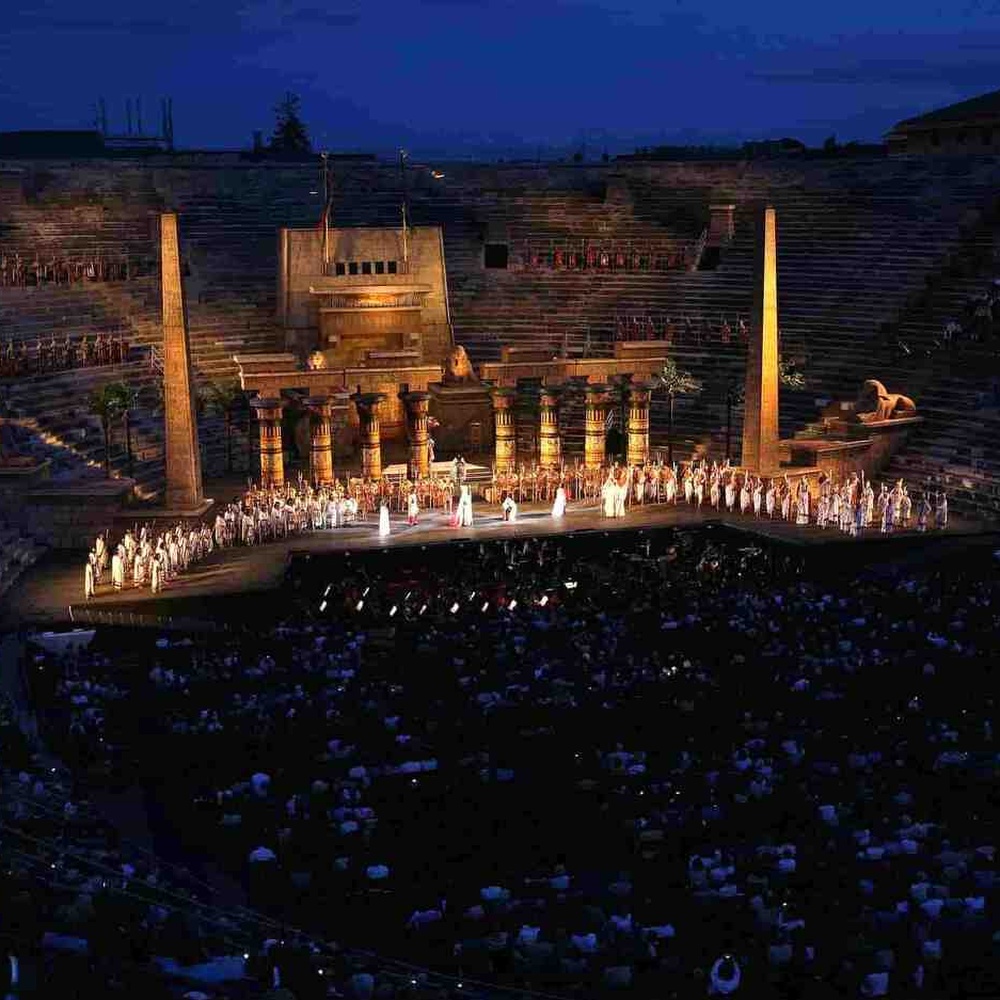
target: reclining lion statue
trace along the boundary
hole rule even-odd
[[[912,399],[902,394],[888,392],[883,384],[879,380],[871,379],[865,381],[854,407],[855,416],[863,424],[912,416],[916,414],[916,405]]]
[[[479,380],[476,375],[464,347],[456,344],[450,351],[445,359],[443,377],[442,381],[446,385],[462,385],[479,384]]]

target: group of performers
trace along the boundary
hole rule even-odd
[[[130,258],[126,252],[77,258],[73,259],[37,253],[30,260],[16,252],[0,252],[0,287],[24,287],[51,284],[61,285],[83,282],[127,280],[136,276],[142,269],[136,259]]]
[[[148,588],[155,594],[161,591],[170,580],[213,551],[215,540],[212,529],[206,524],[179,525],[156,535],[146,526],[127,531],[121,541],[113,547],[106,533],[97,537],[93,549],[89,552],[84,573],[84,595],[87,601],[96,595],[98,587],[107,581],[115,592],[127,588]]]
[[[98,334],[92,341],[85,335],[77,340],[67,334],[60,344],[53,334],[47,342],[40,336],[32,349],[24,339],[16,343],[9,339],[0,350],[0,374],[11,376],[46,373],[82,367],[91,367],[125,363],[129,358],[130,345],[122,334],[114,335],[110,333],[106,335]]]
[[[156,536],[146,527],[127,532],[113,550],[106,536],[98,537],[85,566],[85,597],[93,597],[109,570],[112,589],[149,586],[155,594],[182,571],[217,548],[259,544],[310,531],[335,528],[354,523],[377,511],[379,536],[390,535],[392,510],[406,514],[407,525],[417,525],[421,511],[436,507],[447,515],[452,528],[473,527],[473,497],[470,485],[441,477],[423,482],[353,481],[315,488],[304,482],[271,489],[250,484],[244,495],[217,513],[213,525],[178,526]],[[681,464],[616,465],[588,472],[585,478],[558,474],[546,500],[551,502],[551,517],[561,520],[570,500],[596,502],[604,518],[623,518],[634,505],[683,502],[694,507],[823,528],[834,527],[853,536],[873,527],[886,534],[915,525],[918,532],[948,526],[948,503],[946,494],[925,492],[915,504],[903,479],[876,489],[863,473],[854,473],[842,483],[821,475],[815,495],[806,476],[759,477],[729,465],[700,459]],[[504,523],[517,522],[520,498],[512,489],[499,487],[502,476],[493,479]],[[596,498],[589,491],[594,477],[601,481]],[[464,479],[462,466],[458,467],[458,479]]]

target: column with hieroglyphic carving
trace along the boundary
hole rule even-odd
[[[559,414],[561,399],[561,387],[550,386],[542,388],[539,397],[539,464],[542,468],[555,469],[561,467],[561,446]]]
[[[368,479],[380,479],[382,475],[382,462],[378,405],[386,399],[385,393],[372,393],[356,393],[351,398],[356,406],[359,418],[360,430],[361,465],[362,477]]]
[[[430,393],[423,391],[408,391],[399,394],[405,408],[409,451],[408,476],[411,481],[428,478],[429,470],[429,431],[428,426]]]
[[[742,466],[756,474],[768,476],[776,474],[779,468],[778,405],[779,381],[777,281],[776,276],[777,253],[776,216],[773,207],[766,207],[758,233],[754,271],[754,298],[747,357],[742,452]]]
[[[257,413],[259,432],[260,478],[261,486],[281,488],[285,483],[283,455],[282,421],[285,402],[279,398],[258,398],[251,400],[251,405]]]
[[[194,401],[190,346],[185,313],[177,217],[174,212],[160,215],[161,293],[163,336],[163,394],[166,485],[165,502],[167,508],[179,511],[193,511],[204,507],[199,439]]]
[[[323,486],[332,483],[334,478],[332,418],[333,400],[328,396],[308,397],[305,402],[309,410],[310,426],[310,474],[314,485]]]
[[[649,457],[649,417],[651,386],[647,384],[635,384],[628,387],[628,402],[626,431],[627,439],[627,462],[629,466],[646,465]]]
[[[517,458],[517,442],[514,409],[517,394],[515,389],[499,387],[491,390],[491,394],[495,424],[495,464],[497,472],[506,473],[515,469]]]
[[[587,469],[596,469],[602,467],[605,462],[608,405],[609,407],[608,388],[607,384],[587,384],[585,391],[585,443],[584,464]]]

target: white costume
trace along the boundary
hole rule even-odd
[[[384,502],[380,507],[379,516],[379,523],[378,532],[380,536],[384,537],[390,534],[389,508]]]
[[[472,527],[473,523],[472,500],[470,487],[463,485],[461,491],[458,507],[458,527]]]
[[[92,561],[88,558],[85,568],[85,599],[89,599],[93,597],[95,592],[94,579],[94,570]]]
[[[517,520],[518,505],[514,500],[512,496],[508,495],[502,503],[502,508],[505,522],[513,522]]]
[[[560,485],[556,491],[555,498],[552,510],[552,516],[555,518],[560,518],[564,516],[566,508],[567,501],[565,489]]]

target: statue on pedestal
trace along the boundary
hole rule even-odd
[[[864,382],[860,395],[854,405],[854,415],[860,423],[870,423],[916,416],[916,406],[913,400],[902,394],[888,392],[883,383],[872,378]]]
[[[442,384],[446,386],[467,385],[479,385],[480,381],[476,375],[464,347],[456,344],[450,351],[445,360]]]

